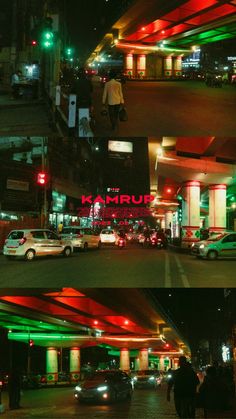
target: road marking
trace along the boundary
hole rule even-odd
[[[169,288],[171,287],[171,283],[170,266],[170,261],[169,254],[167,253],[165,253],[165,282],[164,286],[165,288]]]
[[[184,269],[177,255],[174,255],[175,261],[177,265],[179,273],[181,277],[182,282],[185,288],[190,288],[190,285],[186,275],[184,271]]]

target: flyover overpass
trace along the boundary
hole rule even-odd
[[[164,229],[172,228],[172,236],[179,237],[181,227],[188,236],[186,240],[188,244],[199,239],[199,228],[208,228],[213,231],[224,231],[227,227],[227,220],[231,216],[231,228],[236,229],[236,181],[236,138],[199,137],[195,138],[170,138],[166,137],[161,139],[149,139],[149,156],[151,192],[155,197],[152,208],[154,216],[158,219]]]
[[[10,290],[0,297],[0,326],[8,330],[8,339],[24,343],[28,346],[31,341],[36,346],[45,347],[47,376],[50,382],[56,382],[58,377],[58,367],[57,352],[59,348],[70,348],[70,371],[72,381],[78,379],[80,368],[80,351],[87,347],[94,346],[106,347],[115,356],[120,356],[120,369],[130,371],[130,357],[135,357],[135,369],[147,369],[149,364],[148,358],[155,359],[156,364],[162,371],[168,367],[176,368],[178,364],[178,357],[183,353],[190,357],[190,350],[188,344],[184,341],[176,327],[160,305],[155,295],[151,290],[133,289],[64,289],[53,292],[28,290],[19,291],[14,290],[14,295],[10,295]]]
[[[116,56],[121,52],[124,57],[124,71],[131,77],[180,77],[182,69],[182,58],[191,54],[195,51],[197,46],[236,37],[236,0],[176,0],[169,2],[165,0],[137,0],[132,2],[127,11],[113,25],[108,33],[106,33],[91,55],[88,61],[89,65],[93,63],[110,66],[108,57]]]

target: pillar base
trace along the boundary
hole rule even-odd
[[[53,385],[58,382],[58,373],[47,373],[47,385]]]
[[[181,246],[184,247],[190,247],[193,242],[196,242],[200,240],[200,230],[199,226],[182,226],[182,241]]]
[[[164,77],[167,78],[171,78],[172,76],[172,71],[170,70],[164,70]]]
[[[70,372],[70,381],[71,383],[75,383],[79,381],[80,379],[80,371],[76,371],[78,372]]]

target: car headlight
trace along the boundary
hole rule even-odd
[[[154,378],[156,377],[152,376],[150,378],[149,376],[149,381],[152,381],[156,379]]]
[[[198,247],[201,249],[202,249],[206,246],[203,244],[202,244]]]
[[[79,392],[83,390],[82,389],[80,386],[77,386],[76,385],[75,390]]]
[[[171,379],[172,377],[171,373],[170,375],[169,373],[167,376],[168,379]]]
[[[108,386],[101,386],[97,388],[97,391],[102,392],[102,391],[106,391],[108,388]]]

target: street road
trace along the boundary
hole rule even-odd
[[[124,98],[129,118],[128,122],[121,122],[117,130],[111,131],[108,117],[100,116],[101,106],[101,100],[103,90],[100,84],[96,83],[94,94],[94,103],[97,123],[96,124],[95,136],[105,136],[109,135],[118,136],[142,137],[149,136],[200,136],[204,135],[231,136],[235,136],[236,128],[235,110],[236,96],[236,86],[225,85],[221,88],[215,88],[207,87],[204,82],[192,81],[166,81],[148,82],[128,81],[123,87]]]
[[[104,247],[100,250],[91,250],[87,252],[77,252],[67,259],[60,256],[54,257],[39,258],[30,263],[23,260],[7,260],[2,254],[0,258],[0,287],[55,287],[127,287],[235,287],[235,273],[236,259],[211,261],[205,260],[200,260],[188,254],[176,253],[170,250],[144,249],[135,245],[131,245],[121,250],[116,247]]]
[[[21,401],[22,409],[14,411],[7,410],[3,416],[9,418],[33,417],[36,418],[57,418],[64,419],[72,417],[87,419],[104,418],[113,419],[155,419],[176,418],[175,410],[173,400],[173,395],[170,403],[166,401],[166,387],[164,385],[156,390],[152,389],[138,389],[134,390],[133,396],[131,401],[121,401],[117,403],[109,405],[81,404],[74,400],[73,395],[73,388],[56,388],[25,391]],[[202,410],[198,408],[196,418],[203,418]],[[3,396],[3,403],[7,408],[7,395],[4,391]],[[229,418],[234,416],[224,416]]]

